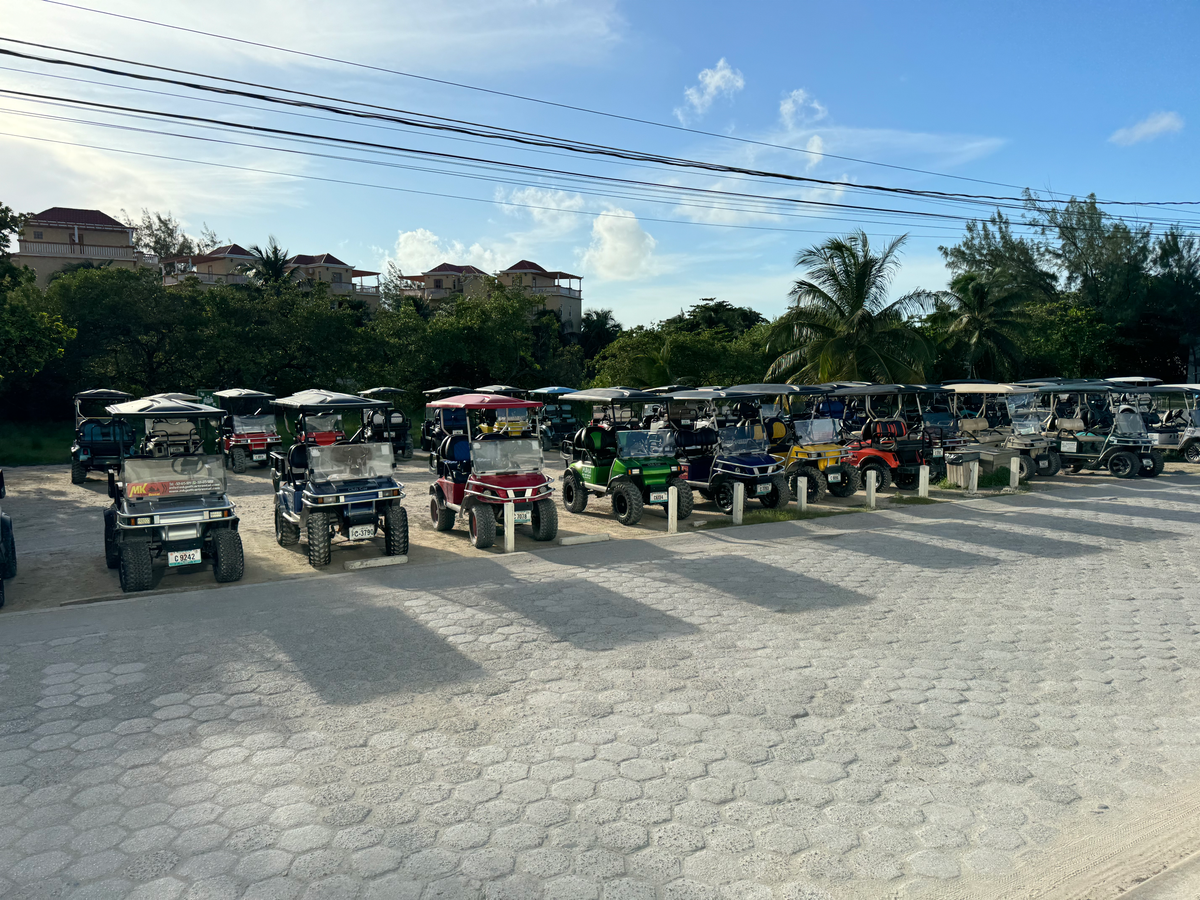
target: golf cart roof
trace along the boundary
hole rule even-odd
[[[840,387],[831,391],[832,396],[862,396],[878,394],[929,393],[947,390],[941,386],[933,388],[924,385],[906,384],[858,384],[852,386]]]
[[[1109,393],[1117,390],[1118,386],[1110,382],[1099,380],[1079,379],[1048,382],[1032,385],[1042,393]]]
[[[273,405],[302,412],[325,413],[334,413],[346,410],[352,410],[387,406],[386,402],[363,397],[320,389],[312,389],[299,392],[291,396],[273,401]]]
[[[681,391],[686,391],[695,389],[691,385],[679,384],[673,384],[650,388],[643,389],[648,393],[657,395],[674,394]]]
[[[150,395],[143,399],[161,399],[177,401],[185,401],[195,403],[201,402],[199,396],[191,394],[179,392],[166,392]]]
[[[273,400],[275,395],[268,393],[242,388],[234,388],[214,392],[213,396],[225,399],[256,399]]]
[[[1200,392],[1200,384],[1163,384],[1152,387],[1150,392],[1188,392],[1195,393]]]
[[[403,389],[392,387],[381,386],[357,392],[361,396],[372,398],[379,396],[387,396],[398,395],[406,393]]]
[[[732,392],[747,393],[759,395],[778,395],[798,393],[807,388],[785,383],[759,383],[757,384],[744,384],[731,386],[727,390]]]
[[[957,394],[997,394],[1034,393],[1035,389],[1032,385],[1008,384],[989,382],[978,382],[972,381],[959,383],[944,383],[942,386],[944,390],[953,392]]]
[[[443,386],[422,391],[423,396],[435,398],[443,396],[451,396],[457,394],[465,394],[472,393],[471,388],[456,386]]]
[[[221,417],[225,416],[225,410],[185,400],[177,400],[159,396],[152,396],[107,406],[107,410],[111,415],[127,418],[166,419],[183,419]]]
[[[753,399],[757,396],[754,392],[742,391],[705,389],[700,389],[690,389],[678,391],[664,397],[668,401],[678,400],[682,401],[701,400],[727,400]]]
[[[1118,377],[1111,377],[1104,380],[1125,386],[1148,387],[1161,384],[1163,380],[1157,378],[1141,376],[1122,376]]]
[[[542,408],[543,404],[537,401],[528,401],[502,394],[468,393],[444,398],[428,403],[426,407],[437,408],[458,408],[471,410],[528,409]]]
[[[132,399],[132,394],[118,390],[106,389],[93,389],[77,393],[74,397],[74,401],[122,401]]]
[[[565,400],[602,404],[652,402],[661,400],[661,396],[639,389],[619,386],[610,388],[595,388],[576,392],[562,396]]]
[[[514,395],[524,393],[524,389],[518,388],[513,386],[497,384],[476,388],[474,392],[482,394],[505,394]]]
[[[944,386],[965,385],[985,385],[998,384],[994,380],[986,379],[949,379],[939,383]]]
[[[550,386],[532,390],[526,393],[531,394],[560,395],[574,393],[577,389],[563,386]]]

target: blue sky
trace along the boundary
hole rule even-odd
[[[866,183],[949,191],[1013,194],[1014,189],[831,159],[831,154],[1046,190],[1140,200],[1196,200],[1197,53],[1200,7],[1193,3],[757,3],[476,0],[460,2],[208,2],[201,17],[190,2],[93,2],[99,8],[380,66],[811,151],[759,147],[583,114],[225,42],[29,0],[1,0],[7,36],[552,135],[845,182],[847,189],[815,189],[556,157],[147,95],[35,76],[32,71],[101,78],[21,61],[0,61],[0,87],[178,111],[582,171],[800,198],[882,203],[851,188]],[[835,219],[688,207],[669,201],[580,194],[572,185],[535,178],[521,186],[280,153],[260,138],[253,149],[150,134],[16,115],[29,112],[129,124],[106,114],[70,112],[0,96],[0,132],[66,143],[0,136],[0,201],[25,211],[60,206],[171,210],[194,232],[205,222],[223,237],[248,245],[275,235],[290,252],[332,252],[361,268],[380,269],[389,259],[411,273],[445,260],[496,270],[523,258],[583,276],[585,307],[611,307],[625,324],[649,323],[709,295],[776,315],[785,308],[796,250],[859,225],[879,240],[911,232],[896,290],[946,285],[937,244],[955,241],[961,225],[837,213]],[[476,202],[270,175],[267,171],[468,197]],[[233,165],[224,169],[73,146],[81,144]],[[171,130],[246,142],[246,138],[171,126]]]

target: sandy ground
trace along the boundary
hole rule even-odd
[[[68,466],[11,467],[5,471],[8,493],[3,507],[14,519],[19,565],[18,577],[6,583],[7,601],[4,613],[122,596],[117,573],[106,568],[103,556],[102,509],[109,504],[105,479],[93,473],[83,485],[71,485]],[[324,571],[341,571],[346,562],[382,557],[382,538],[352,544],[336,538],[332,566],[318,571],[308,566],[304,541],[290,548],[279,547],[274,538],[272,489],[268,469],[253,468],[241,476],[229,472],[230,495],[238,510],[246,559],[244,584],[319,576]],[[504,553],[502,537],[492,549],[478,551],[470,546],[463,522],[446,534],[434,531],[428,510],[428,486],[433,478],[421,455],[398,466],[397,477],[405,486],[410,532],[409,567]],[[584,514],[570,514],[559,504],[559,538],[603,533],[613,540],[643,538],[667,531],[666,513],[661,507],[649,507],[638,526],[623,527],[612,517],[610,499],[592,497]],[[217,587],[208,565],[173,571],[157,566],[154,591],[192,590]],[[730,519],[697,495],[694,515],[680,523],[680,531],[728,523]],[[1034,481],[1033,490],[1048,490],[1110,479],[1097,472]],[[847,499],[829,498],[809,509],[829,513],[864,507],[865,495],[861,492]],[[516,551],[544,550],[547,545],[533,540],[527,526],[517,527]],[[1162,477],[1169,478],[1172,473],[1200,472],[1200,466],[1171,462]],[[557,484],[563,470],[561,459],[548,459],[548,470]],[[961,492],[934,491],[932,496],[943,500],[962,499]],[[897,493],[893,489],[879,494],[879,506],[886,508]],[[758,503],[750,501],[748,511],[760,508]]]

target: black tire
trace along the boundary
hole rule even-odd
[[[639,523],[644,511],[644,503],[640,487],[630,482],[621,482],[614,486],[612,494],[612,504],[613,512],[620,524],[627,526],[633,526]]]
[[[1137,477],[1141,467],[1140,459],[1132,453],[1127,451],[1117,451],[1108,459],[1108,467],[1110,474],[1117,478],[1126,479]]]
[[[430,506],[431,520],[436,531],[442,532],[446,532],[453,529],[456,515],[454,511],[441,504],[436,497],[431,496]]]
[[[117,569],[120,565],[120,547],[116,540],[117,526],[117,514],[115,509],[109,507],[103,511],[104,521],[104,541],[106,565],[108,569]]]
[[[868,479],[868,474],[871,470],[877,473],[876,491],[878,491],[890,488],[892,483],[892,474],[890,468],[880,464],[874,463],[865,463],[860,468],[860,476],[865,489]]]
[[[562,501],[565,508],[572,513],[582,513],[586,508],[589,497],[589,492],[583,485],[582,479],[574,469],[568,468],[564,474],[562,486]]]
[[[407,556],[409,549],[409,536],[407,512],[399,501],[392,501],[384,508],[384,551],[386,556]]]
[[[685,481],[680,478],[676,477],[668,480],[668,488],[673,486],[677,488],[678,495],[677,518],[681,520],[690,517],[694,509],[694,496],[690,485]]]
[[[244,553],[240,533],[230,528],[221,528],[214,531],[211,538],[211,551],[215,580],[219,583],[227,583],[240,580],[244,574]]]
[[[71,466],[71,480],[72,484],[81,484],[85,482],[87,478],[87,468],[80,462],[73,460]]]
[[[3,533],[0,538],[3,542],[4,560],[0,568],[0,580],[15,578],[17,571],[17,561],[14,532],[10,523],[7,527],[1,526]]]
[[[897,489],[902,490],[909,491],[917,489],[919,485],[919,473],[898,472],[895,476],[894,481]]]
[[[153,572],[150,545],[145,541],[125,541],[120,546],[119,573],[121,587],[124,592],[136,592],[148,590],[152,586]]]
[[[287,547],[298,544],[301,536],[299,525],[286,519],[277,499],[275,506],[275,531],[277,543],[281,546]]]
[[[791,471],[788,476],[788,484],[791,497],[799,498],[799,478],[804,477],[808,479],[807,488],[806,502],[810,504],[819,502],[824,499],[828,491],[828,482],[823,472],[812,466],[799,466]]]
[[[825,472],[827,488],[830,495],[841,498],[849,497],[861,490],[862,485],[858,470],[847,463],[842,463],[829,467]],[[831,470],[841,474],[841,480],[837,483],[828,481],[828,474]]]
[[[1151,466],[1142,465],[1138,473],[1142,477],[1156,477],[1161,474],[1165,466],[1165,456],[1162,451],[1153,450],[1149,452],[1152,460]]]
[[[1195,464],[1200,463],[1200,441],[1193,441],[1184,447],[1182,452],[1185,460],[1189,463]]]
[[[0,579],[0,608],[4,607],[5,599],[5,588],[4,584],[3,579]]]
[[[1074,462],[1069,465],[1070,472],[1073,474],[1078,474],[1083,471],[1086,467],[1084,463]]]
[[[785,506],[791,498],[791,493],[785,476],[780,473],[771,477],[771,490],[768,494],[757,497],[763,508],[773,509]]]
[[[310,512],[306,524],[307,549],[310,566],[320,568],[329,564],[331,560],[331,538],[329,518],[325,512]]]
[[[1051,477],[1059,474],[1062,470],[1062,460],[1060,454],[1055,450],[1051,449],[1046,452],[1049,463],[1044,473],[1045,477]]]
[[[727,477],[719,477],[710,483],[714,503],[721,512],[726,515],[732,515],[734,507],[734,489],[735,481]],[[745,501],[745,492],[743,498],[743,512]]]
[[[245,450],[241,447],[233,447],[230,451],[229,456],[231,468],[237,474],[243,474],[247,468]]]
[[[414,445],[410,434],[409,436],[406,436],[402,452],[402,458],[406,460],[412,459],[414,455]]]
[[[1037,474],[1037,466],[1034,460],[1029,456],[1022,454],[1018,456],[1019,464],[1019,480],[1023,481],[1027,481]]]
[[[551,541],[557,536],[558,520],[557,508],[552,499],[548,497],[533,503],[531,511],[531,525],[533,538],[538,541]]]
[[[496,536],[496,522],[495,511],[489,504],[474,503],[465,511],[468,521],[468,527],[471,545],[478,549],[488,549],[494,544]]]

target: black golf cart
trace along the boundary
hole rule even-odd
[[[427,405],[431,402],[462,394],[472,393],[471,389],[457,386],[444,386],[423,391],[426,407],[421,429],[420,448],[423,452],[431,452],[447,435],[442,433],[434,434],[438,427],[437,416],[435,410]]]
[[[407,513],[401,502],[404,497],[403,486],[393,478],[394,454],[392,443],[365,439],[357,441],[340,440],[329,444],[318,443],[314,438],[293,444],[287,451],[271,453],[272,477],[276,489],[274,515],[277,542],[283,547],[298,544],[303,529],[306,536],[309,565],[317,568],[330,564],[332,539],[335,532],[348,542],[368,541],[382,531],[385,556],[406,556],[409,546]],[[387,402],[324,390],[311,390],[274,401],[274,407],[299,418],[359,413],[365,410],[387,410]],[[298,426],[293,433],[305,434]]]
[[[401,396],[405,393],[403,389],[391,387],[378,387],[358,392],[360,396],[375,400],[381,400],[388,404],[389,408],[382,410],[375,408],[362,411],[362,432],[353,440],[368,440],[390,443],[396,459],[412,459],[414,454],[414,446],[411,434],[410,422],[404,412],[397,405]]]
[[[243,388],[235,388],[213,392],[218,404],[226,413],[219,424],[218,449],[228,466],[237,474],[245,473],[249,461],[265,468],[269,464],[269,453],[282,448],[283,442],[278,432],[276,418],[269,405],[275,395]]]
[[[539,415],[541,437],[543,449],[547,451],[560,447],[563,441],[575,433],[580,425],[571,404],[561,401],[563,395],[572,393],[577,389],[560,386],[548,386],[525,393],[528,400],[544,403]]]
[[[71,480],[73,484],[82,484],[91,470],[108,471],[118,466],[122,457],[132,448],[135,438],[133,431],[128,423],[108,415],[105,409],[107,405],[133,399],[131,394],[116,390],[97,389],[80,392],[74,396],[75,414],[75,437],[71,449]]]
[[[5,594],[4,581],[15,577],[17,573],[17,563],[15,543],[12,521],[9,515],[0,510],[0,608],[5,604]],[[4,500],[6,493],[3,470],[0,470],[0,500]]]
[[[1165,458],[1163,452],[1155,447],[1150,437],[1141,411],[1123,396],[1138,388],[1119,387],[1108,381],[1081,381],[1045,385],[1039,388],[1042,408],[1046,411],[1046,433],[1054,442],[1062,463],[1076,473],[1086,469],[1103,469],[1118,478],[1153,477],[1161,473]]]
[[[201,404],[157,398],[144,398],[107,407],[110,414],[126,421],[144,421],[147,434],[109,477],[109,493],[114,505],[104,510],[104,539],[106,563],[110,569],[118,569],[122,590],[129,592],[148,590],[152,586],[154,561],[165,561],[168,568],[189,567],[211,562],[217,582],[238,581],[244,573],[244,556],[235,509],[227,496],[224,466],[219,459],[207,457],[199,443],[189,445],[189,452],[176,452],[176,446],[157,437],[156,426],[163,421],[188,423],[197,434],[200,421],[220,419],[223,410]]]

